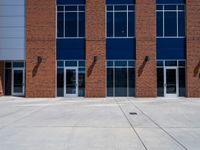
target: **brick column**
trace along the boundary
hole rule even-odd
[[[2,61],[0,61],[0,96],[3,96],[4,94],[4,62]]]
[[[106,76],[105,72],[106,66],[105,67],[106,61],[106,47],[105,26],[105,0],[100,0],[102,1],[96,0],[86,0],[86,70],[87,68],[86,75],[86,97],[105,97],[106,84],[105,80],[106,80],[105,76]]]
[[[186,28],[187,36],[186,34],[187,42],[187,70],[187,78],[186,82],[187,94],[188,97],[200,97],[200,22],[200,1],[198,0],[187,0],[186,3]]]
[[[26,97],[55,97],[56,81],[56,24],[56,0],[26,0]]]
[[[136,97],[153,97],[157,96],[157,92],[156,69],[156,0],[136,0]]]

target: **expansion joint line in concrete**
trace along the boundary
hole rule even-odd
[[[143,111],[133,103],[129,100],[130,103],[144,115],[149,119],[159,128],[164,132],[173,140],[180,146],[185,150],[187,150],[189,149],[185,147],[187,146],[185,146],[174,137],[169,133],[162,127],[149,116]]]
[[[131,123],[131,122],[126,115],[120,104],[119,104],[117,100],[115,100],[119,108],[128,122],[134,132],[138,138],[145,149],[146,150],[148,150],[141,138],[137,132],[134,127]]]

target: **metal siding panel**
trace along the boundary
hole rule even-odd
[[[1,19],[0,23],[0,27],[24,27],[25,23],[25,21],[24,17],[0,17],[0,21]]]
[[[25,12],[24,6],[1,6],[0,4],[0,16],[24,16],[25,15],[24,10]]]
[[[25,5],[25,0],[0,0],[0,5]]]
[[[1,40],[3,38],[24,38],[25,36],[25,30],[23,27],[19,28],[21,27],[14,27],[16,28],[12,27],[14,28],[0,28],[0,36]]]
[[[0,39],[0,49],[25,49],[25,43],[24,39],[20,39],[16,38],[17,39],[8,38],[6,39]]]
[[[0,49],[0,60],[24,60],[25,58],[25,56],[24,49],[16,49],[18,50],[14,49],[3,49],[5,50]]]

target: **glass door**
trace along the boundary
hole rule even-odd
[[[168,97],[177,97],[178,95],[178,72],[177,68],[165,68],[165,96]]]
[[[19,96],[23,96],[24,94],[24,70],[20,68],[21,69],[15,68],[14,68],[12,72],[12,95]]]
[[[77,68],[65,68],[64,83],[65,83],[64,86],[65,96],[78,96],[78,72]]]

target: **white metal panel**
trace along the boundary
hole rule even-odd
[[[8,38],[3,38],[5,39],[0,39],[0,49],[16,49],[14,48],[19,49],[24,49],[25,48],[24,39],[18,39],[20,38],[16,39]]]
[[[24,5],[25,4],[25,0],[0,0],[0,5]]]
[[[24,16],[24,12],[25,10],[23,5],[21,6],[15,6],[17,5],[9,6],[8,5],[4,6],[0,5],[0,16]]]
[[[25,31],[24,27],[17,27],[9,28],[5,27],[7,28],[0,28],[0,36],[1,40],[3,38],[24,38],[25,36]]]
[[[0,27],[23,27],[25,23],[24,21],[25,21],[24,17],[0,17]]]
[[[25,58],[25,10],[25,0],[0,0],[0,60],[24,60]]]
[[[25,56],[24,49],[9,49],[1,50],[0,48],[0,60],[24,60]]]

